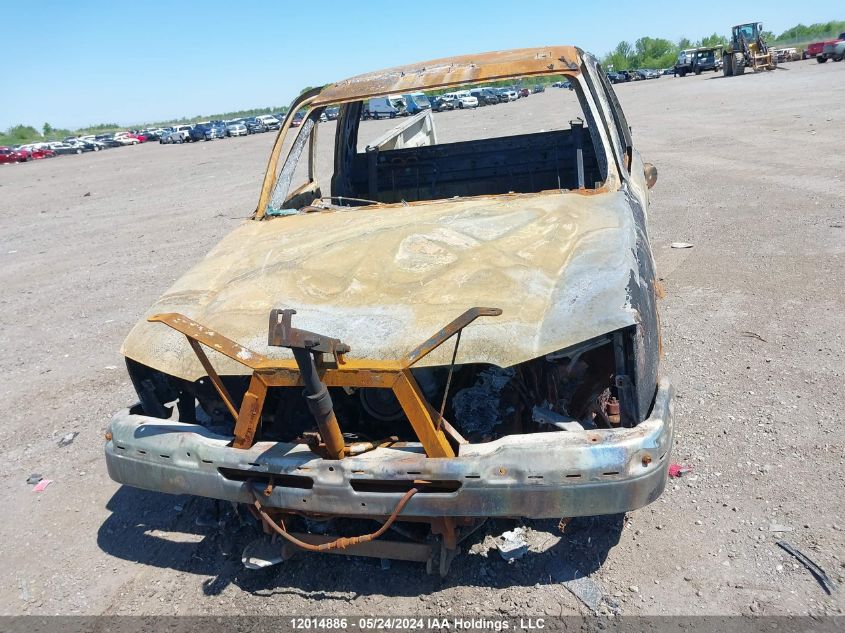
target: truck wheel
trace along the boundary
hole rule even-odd
[[[694,72],[694,73],[696,76],[700,75],[702,71],[701,68],[696,68]]]
[[[735,55],[734,58],[734,75],[743,75],[746,69],[745,64],[745,60],[740,55],[739,57]]]
[[[827,60],[826,58],[820,55],[816,57],[817,62],[821,64],[826,62]]]
[[[685,77],[686,73],[687,73],[686,69],[681,69],[678,73],[681,77]]]
[[[723,77],[729,77],[733,75],[733,55],[723,55]]]

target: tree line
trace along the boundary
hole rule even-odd
[[[676,42],[663,38],[641,37],[632,44],[623,40],[601,60],[605,69],[623,70],[639,68],[666,68],[674,65],[680,51],[688,48],[724,45],[729,41],[726,36],[715,33],[696,41],[682,38]],[[779,34],[763,30],[763,37],[770,45],[781,46],[796,46],[805,45],[811,42],[834,37],[845,31],[845,21],[830,21],[808,25],[799,24]]]

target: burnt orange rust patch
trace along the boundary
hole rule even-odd
[[[382,95],[408,92],[520,77],[559,74],[573,76],[580,74],[581,50],[571,46],[554,46],[538,48],[520,49],[450,57],[367,73],[326,86],[313,103],[314,107],[360,100]]]

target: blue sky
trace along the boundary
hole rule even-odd
[[[806,24],[844,18],[841,0],[771,0],[754,8],[745,3],[695,2],[553,1],[431,0],[283,2],[279,1],[221,2],[41,0],[5,0],[2,4],[6,50],[0,58],[0,130],[21,122],[39,128],[46,121],[57,127],[74,127],[103,122],[129,124],[245,108],[287,104],[305,85],[319,85],[348,76],[389,66],[457,54],[552,44],[574,44],[601,56],[623,39],[632,42],[641,36],[696,39],[714,32],[726,34],[732,24],[759,19],[767,30],[779,32],[800,22]]]

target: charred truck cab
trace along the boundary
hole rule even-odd
[[[569,517],[626,512],[653,502],[664,490],[672,441],[672,388],[659,373],[660,340],[654,265],[647,234],[648,192],[657,171],[639,157],[617,99],[594,57],[574,47],[549,47],[450,58],[358,76],[302,94],[291,106],[272,151],[255,215],[234,231],[157,301],[129,335],[122,349],[140,403],[117,414],[109,426],[105,451],[110,477],[124,484],[168,493],[189,494],[245,504],[273,541],[280,559],[302,550],[416,560],[445,575],[461,541],[488,517]],[[558,74],[575,88],[566,93],[580,113],[553,112],[554,123],[537,132],[445,142],[435,134],[431,111],[422,111],[366,144],[384,122],[362,121],[362,106],[368,99]],[[316,150],[319,118],[326,108],[339,108],[333,154],[322,168]],[[306,111],[299,130],[291,130],[292,112]]]

